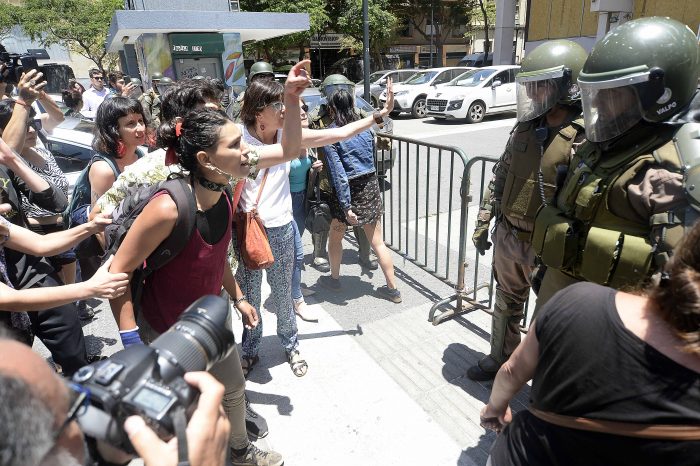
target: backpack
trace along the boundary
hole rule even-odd
[[[72,220],[73,213],[79,208],[86,205],[91,206],[91,185],[89,179],[89,172],[92,165],[95,161],[100,160],[104,161],[109,165],[113,172],[116,179],[119,175],[120,171],[113,156],[103,153],[98,153],[93,155],[89,163],[78,175],[70,201],[66,209],[63,213],[63,224],[70,228],[83,223]]]
[[[141,186],[131,192],[121,202],[114,211],[112,215],[112,223],[105,228],[105,253],[102,258],[103,262],[117,251],[137,217],[157,193],[165,191],[172,197],[178,208],[178,217],[172,232],[148,257],[134,272],[131,279],[132,302],[135,310],[138,310],[145,278],[155,271],[164,266],[184,249],[190,239],[196,224],[196,213],[197,209],[193,191],[189,189],[187,178],[177,177],[162,181],[152,185]]]

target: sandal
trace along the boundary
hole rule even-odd
[[[255,355],[257,356],[251,357],[245,357],[241,358],[241,366],[243,373],[244,377],[247,378],[249,373],[253,368],[259,361],[259,356]]]
[[[299,377],[303,377],[307,373],[308,365],[306,361],[302,359],[298,350],[294,350],[287,354],[289,364],[295,376]]]

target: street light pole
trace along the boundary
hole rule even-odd
[[[364,98],[367,102],[371,102],[370,97],[370,85],[369,81],[370,69],[369,38],[369,27],[368,4],[368,0],[363,0],[362,9],[363,7],[363,46],[364,50],[363,65]]]
[[[433,62],[433,58],[434,36],[434,0],[431,0],[431,18],[430,41],[430,68],[434,67]]]

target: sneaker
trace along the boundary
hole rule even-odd
[[[370,258],[359,258],[359,263],[361,267],[370,270],[377,270],[379,266],[377,260]]]
[[[90,320],[94,318],[95,314],[94,310],[87,306],[86,300],[78,300],[77,303],[77,308],[78,316],[80,320]]]
[[[309,322],[318,322],[318,317],[314,311],[311,306],[307,305],[303,298],[295,299],[293,300],[293,304],[296,315],[303,320]]]
[[[265,419],[252,409],[249,399],[246,394],[245,399],[246,415],[245,422],[248,435],[256,439],[263,438],[267,436],[269,432],[267,423]]]
[[[319,257],[318,257],[314,259],[313,264],[314,268],[316,268],[319,272],[326,273],[330,271],[330,267],[328,262],[325,258]]]
[[[284,461],[281,455],[274,451],[266,451],[262,450],[252,443],[249,443],[247,448],[244,453],[239,456],[232,449],[231,454],[231,462],[233,466],[279,466],[283,465]]]
[[[400,291],[397,289],[392,289],[385,285],[378,287],[377,292],[378,294],[388,300],[395,303],[401,303],[402,299]]]
[[[341,289],[341,285],[339,279],[335,279],[330,276],[325,275],[318,278],[318,283],[323,287],[333,291],[338,291]]]

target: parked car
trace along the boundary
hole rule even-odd
[[[520,67],[512,65],[503,65],[483,68],[476,68],[459,76],[449,83],[431,91],[427,97],[427,114],[438,119],[465,119],[470,123],[481,122],[486,114],[516,111],[516,93],[515,76]]]
[[[485,52],[469,54],[464,57],[458,62],[458,66],[480,67],[489,66],[493,64],[493,53],[489,53],[487,58],[485,60]]]
[[[377,149],[376,166],[378,176],[385,176],[386,172],[393,167],[397,156],[398,147],[392,143],[390,150]],[[326,97],[321,95],[318,88],[308,88],[303,91],[302,97],[309,108],[308,113],[310,114],[319,106],[326,103]],[[385,134],[391,135],[393,132],[393,120],[387,117],[383,126],[380,130],[376,124],[373,128],[378,135]],[[375,108],[359,96],[355,96],[355,105],[371,114],[375,112]]]
[[[403,83],[394,86],[394,91],[395,101],[393,115],[397,115],[403,112],[410,112],[414,118],[423,118],[427,115],[426,104],[426,97],[428,93],[436,87],[446,84],[456,77],[471,69],[467,67],[444,67],[442,68],[435,68],[419,71]],[[379,99],[381,106],[386,100],[386,91],[383,91]]]
[[[69,191],[71,195],[79,174],[88,164],[94,152],[92,147],[94,122],[87,120],[81,120],[73,118],[68,118],[51,132],[48,136],[47,147],[52,153],[58,165],[66,176],[69,182]]]
[[[386,87],[387,78],[391,78],[395,84],[402,83],[411,77],[420,70],[416,69],[401,69],[399,70],[385,70],[374,72],[369,76],[370,88],[370,102],[374,108],[379,108],[379,97]],[[364,79],[356,83],[356,96],[364,97]]]

